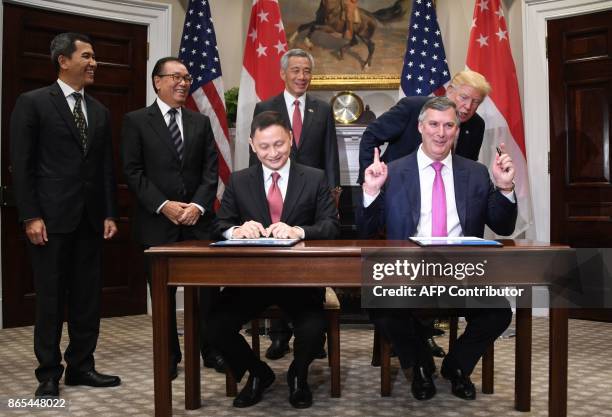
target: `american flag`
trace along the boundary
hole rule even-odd
[[[280,59],[287,50],[286,37],[277,0],[253,0],[249,24],[247,31],[239,92],[235,144],[235,161],[234,165],[236,169],[247,168],[249,161],[248,141],[253,114],[256,103],[281,93],[284,88],[284,83],[280,77]]]
[[[445,84],[451,80],[440,29],[438,23],[433,0],[414,0],[413,4],[406,50],[400,83],[399,97],[412,96],[445,95]]]
[[[488,96],[478,108],[478,112],[486,123],[481,159],[488,167],[495,158],[496,146],[504,141],[506,151],[512,158],[515,170],[515,190],[518,202],[519,213],[513,237],[528,229],[532,222],[532,211],[526,155],[522,110],[514,61],[510,49],[508,30],[500,0],[476,0],[466,62],[467,67],[482,74],[493,88]]]
[[[201,113],[209,117],[219,156],[218,161],[219,183],[217,194],[217,208],[232,169],[232,162],[230,146],[230,139],[227,122],[221,68],[213,22],[208,0],[189,0],[183,30],[180,47],[179,57],[186,66],[189,72],[194,78],[186,104],[188,108]]]

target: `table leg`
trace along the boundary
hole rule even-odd
[[[154,391],[155,413],[155,417],[167,417],[172,415],[171,388],[171,384],[169,372],[169,333],[170,313],[169,304],[168,269],[168,262],[166,257],[154,257],[152,260],[152,281],[153,339],[154,375]]]
[[[199,322],[199,314],[198,287],[188,286],[184,286],[184,333],[185,369],[185,409],[190,410],[201,408],[200,349],[198,324]]]
[[[515,352],[515,410],[526,412],[530,411],[531,399],[531,374],[532,352],[532,308],[516,308],[516,329]]]
[[[550,308],[550,315],[549,340],[549,417],[565,417],[567,414],[567,381],[568,373],[567,369],[568,365],[568,310],[563,308]]]

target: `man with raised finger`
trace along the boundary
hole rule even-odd
[[[265,111],[255,116],[252,122],[250,144],[260,163],[231,175],[218,212],[215,229],[217,234],[228,239],[257,238],[262,237],[312,239],[333,239],[340,233],[337,212],[324,172],[295,162],[290,159],[292,137],[289,126],[279,112]],[[326,324],[323,310],[324,288],[242,288],[228,287],[223,290],[221,298],[210,319],[211,341],[224,357],[238,382],[248,372],[248,380],[233,402],[234,407],[242,408],[251,406],[261,401],[263,392],[274,382],[275,375],[266,363],[257,358],[244,338],[239,332],[243,325],[271,305],[278,305],[294,324],[294,358],[287,372],[287,383],[289,387],[289,403],[296,408],[306,408],[312,405],[312,394],[307,381],[309,365],[322,347]]]
[[[487,168],[481,164],[451,153],[459,131],[460,116],[454,102],[443,96],[427,100],[419,115],[419,130],[423,140],[418,150],[387,165],[381,161],[376,149],[373,162],[365,171],[363,187],[363,203],[357,214],[357,222],[361,236],[370,237],[385,230],[387,239],[405,240],[412,236],[423,237],[483,236],[485,223],[497,234],[510,235],[514,230],[517,214],[517,206],[514,191],[514,166],[508,154],[497,155],[491,169],[495,185],[491,181]],[[509,325],[513,315],[506,299],[502,308],[461,309],[459,314],[467,319],[467,327],[443,361],[440,374],[451,382],[453,395],[471,401],[477,395],[469,376],[485,350]],[[374,309],[370,315],[376,326],[391,342],[407,375],[412,367],[412,394],[418,401],[434,397],[436,390],[432,377],[433,359],[426,343],[426,335],[410,309]]]

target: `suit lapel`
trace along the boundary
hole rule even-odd
[[[256,209],[260,214],[255,218],[262,219],[264,224],[271,224],[271,219],[264,185],[263,170],[260,162],[249,169],[249,191],[251,194],[251,200],[255,205]]]
[[[297,166],[295,162],[292,162],[290,168],[287,190],[283,205],[283,209],[281,217],[281,221],[285,222],[289,219],[292,212],[295,207],[305,185],[305,181],[304,172]]]
[[[305,104],[303,125],[302,128],[302,132],[300,140],[300,146],[302,146],[305,140],[308,136],[307,131],[308,133],[309,128],[317,114],[318,108],[316,101],[310,99],[308,95],[306,95]]]
[[[193,146],[193,132],[194,128],[192,115],[183,107],[181,111],[182,116],[183,138],[184,149],[183,152],[183,163],[189,154],[190,156],[190,147]]]
[[[99,115],[97,106],[96,106],[91,97],[87,94],[85,94],[85,99],[87,111],[88,135],[88,139],[86,150],[87,155],[94,144],[96,137],[95,132],[95,128]]]
[[[170,133],[166,124],[164,118],[158,105],[154,102],[148,109],[149,122],[152,129],[156,134],[161,143],[175,156],[178,161],[178,153],[177,155],[176,149],[172,143],[170,136]]]
[[[412,234],[416,233],[416,229],[420,219],[421,196],[420,195],[420,179],[418,166],[416,157],[416,153],[414,153],[401,173],[403,186],[407,195],[407,199],[410,205],[410,214],[412,218],[413,226],[414,230],[409,232]]]
[[[60,87],[57,82],[50,86],[49,92],[52,101],[58,112],[71,131],[74,139],[79,147],[80,149],[82,147],[79,133],[74,118],[67,101]]]
[[[462,230],[463,230],[465,234],[466,226],[467,204],[468,192],[467,192],[469,177],[469,173],[458,158],[453,157],[453,177],[456,206]]]

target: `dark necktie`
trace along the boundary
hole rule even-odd
[[[272,183],[268,190],[267,197],[271,219],[272,223],[276,223],[280,221],[281,216],[283,208],[283,201],[281,192],[278,183],[280,176],[279,172],[272,172]]]
[[[82,97],[81,93],[77,92],[73,92],[72,95],[75,99],[75,103],[73,111],[73,114],[77,128],[79,132],[81,141],[82,148],[84,153],[87,151],[87,122],[83,113],[82,108]]]
[[[436,161],[431,164],[435,172],[435,176],[433,184],[432,197],[432,237],[447,237],[447,212],[445,190],[444,183],[442,178],[441,171],[444,165],[440,161]]]
[[[302,128],[302,119],[300,109],[300,104],[299,100],[294,100],[294,109],[292,119],[292,127],[294,139],[296,147],[299,147],[300,139]]]
[[[180,130],[176,121],[176,117],[177,111],[175,108],[171,108],[168,112],[170,115],[170,121],[168,127],[170,132],[171,138],[178,155],[179,159],[182,160],[183,158],[183,142]]]

